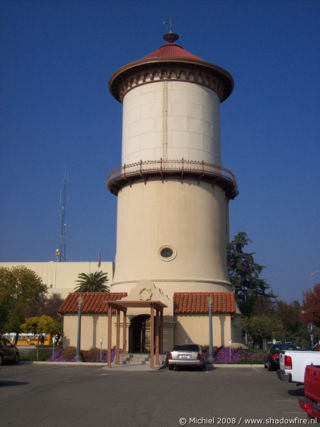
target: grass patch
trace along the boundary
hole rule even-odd
[[[25,351],[23,351],[19,350],[19,359],[22,361],[47,361],[52,355],[52,349],[50,348],[38,348],[38,350],[35,348]]]

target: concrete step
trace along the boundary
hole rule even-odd
[[[126,353],[124,354],[120,354],[120,364],[127,365],[140,365],[149,364],[150,360],[150,354],[148,353]],[[167,354],[161,354],[159,356],[159,360],[161,366],[164,362]]]

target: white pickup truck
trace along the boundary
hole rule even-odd
[[[303,351],[285,350],[280,353],[280,368],[277,372],[279,379],[283,380],[287,380],[292,383],[303,384],[304,382],[305,369],[307,365],[320,365],[320,351]]]

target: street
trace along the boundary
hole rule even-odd
[[[279,380],[274,372],[269,372],[262,368],[220,368],[202,372],[190,370],[171,371],[164,369],[157,371],[118,371],[97,366],[73,366],[21,364],[17,365],[3,365],[0,370],[0,402],[1,426],[53,427],[128,426],[132,427],[171,426],[200,424],[243,425],[248,424],[247,419],[254,420],[249,424],[281,424],[272,420],[296,419],[296,424],[302,424],[307,417],[298,404],[298,397],[303,394],[303,388]],[[257,422],[253,419],[261,419],[265,422]]]

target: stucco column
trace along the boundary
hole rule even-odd
[[[116,317],[116,358],[115,363],[118,364],[119,364],[119,356],[120,338],[120,312],[117,308]]]
[[[156,324],[155,328],[156,336],[156,365],[159,365],[159,328],[160,324],[159,317],[159,311],[160,310],[156,309]]]
[[[161,308],[160,313],[160,334],[159,332],[160,338],[159,336],[160,340],[160,348],[159,350],[162,355],[163,351],[163,308]]]
[[[127,343],[126,345],[127,328],[127,324],[126,322],[127,318],[127,314],[125,310],[123,313],[124,318],[123,319],[123,353],[126,353],[127,351],[127,347],[126,349]]]
[[[154,311],[153,304],[151,304],[150,313],[150,368],[153,368],[154,366]]]
[[[111,352],[112,334],[112,309],[110,305],[108,305],[108,344],[107,354],[108,356],[108,367],[111,368]]]

